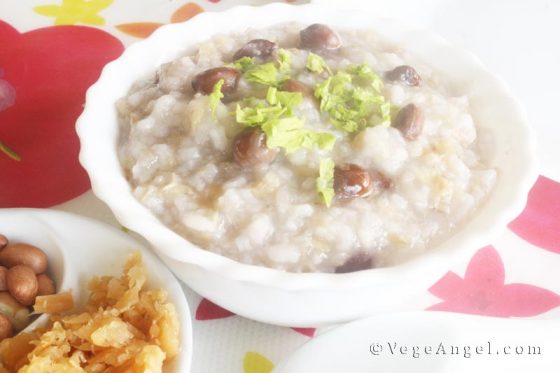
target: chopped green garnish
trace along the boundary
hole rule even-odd
[[[391,125],[391,105],[389,101],[385,101],[379,105],[380,118],[379,123],[381,125],[387,126],[387,127]]]
[[[336,137],[332,134],[327,132],[314,132],[310,131],[306,135],[303,143],[303,147],[310,149],[315,146],[323,150],[332,150],[336,141]]]
[[[316,97],[321,99],[320,108],[321,111],[329,111],[335,106],[344,104],[347,96],[352,87],[352,76],[346,72],[340,71],[335,74],[336,75],[330,77],[316,86],[314,93]]]
[[[265,123],[273,121],[276,121],[286,112],[286,108],[281,107],[280,105],[270,106],[265,106],[262,102],[253,107],[247,107],[241,108],[241,106],[237,105],[235,114],[237,123],[244,125],[246,127],[254,127],[261,126]]]
[[[351,65],[344,71],[339,71],[335,74],[316,86],[314,93],[316,97],[321,99],[320,110],[329,114],[331,121],[336,128],[348,133],[354,133],[364,128],[370,124],[379,125],[390,125],[390,103],[386,100],[382,93],[383,84],[381,78],[366,65]]]
[[[266,100],[269,104],[274,105],[278,103],[277,93],[278,91],[276,87],[269,87],[267,93]]]
[[[336,138],[333,134],[326,132],[315,132],[304,128],[304,122],[303,120],[288,113],[288,108],[279,103],[272,106],[267,106],[262,102],[253,107],[243,107],[237,105],[235,114],[237,123],[241,124],[246,127],[260,127],[267,136],[267,146],[270,148],[282,147],[287,153],[291,153],[301,148],[306,148],[310,149],[316,146],[324,150],[329,150],[333,148]]]
[[[316,180],[316,188],[323,201],[327,207],[330,207],[333,198],[335,194],[334,189],[334,171],[335,165],[333,160],[329,158],[323,159],[320,163],[319,172],[319,176]]]
[[[290,78],[284,74],[289,72],[291,65],[291,58],[288,52],[282,49],[278,51],[277,68],[274,63],[252,64],[244,74],[244,78],[249,82],[267,85],[268,89],[264,100],[253,97],[244,99],[242,103],[236,106],[235,115],[236,122],[245,127],[259,127],[266,136],[266,145],[270,148],[282,148],[288,155],[302,148],[311,149],[318,148],[324,150],[332,150],[336,141],[336,136],[328,132],[318,132],[305,128],[304,119],[294,116],[294,109],[303,102],[303,96],[302,92],[292,92],[282,91],[278,89],[283,79]],[[308,61],[310,70],[317,72],[330,71],[324,60],[320,56],[312,54]],[[324,187],[322,194],[326,204],[329,205],[334,195],[334,190],[329,194],[328,188]],[[326,86],[325,96],[330,92]],[[348,74],[350,83],[352,78]]]
[[[273,63],[264,63],[266,64],[254,65],[252,66],[246,71],[244,76],[247,81],[252,82],[259,83],[265,85],[272,86],[276,86],[279,80],[278,77],[278,71]]]
[[[301,148],[313,149],[316,146],[324,150],[331,150],[334,145],[336,138],[332,133],[326,133],[316,132],[303,128],[304,124],[303,120],[297,117],[284,117],[276,121],[269,121],[262,124],[261,128],[267,137],[267,147],[272,148],[280,147],[284,149],[288,155]]]
[[[293,92],[279,91],[274,87],[269,87],[266,98],[267,102],[272,105],[276,105],[279,104],[287,109],[287,115],[292,115],[292,109],[296,106],[300,105],[303,100],[303,96],[301,92]]]
[[[245,72],[251,67],[255,64],[254,58],[246,56],[235,61],[231,64],[225,66],[227,66],[232,67],[237,69],[244,73]]]
[[[285,117],[287,118],[282,118],[276,121],[270,121],[263,123],[262,127],[261,127],[267,138],[267,147],[272,148],[283,147],[287,153],[291,153],[301,148],[304,136],[303,131],[303,127],[304,123],[302,119],[295,117]]]
[[[304,123],[303,119],[293,116],[293,108],[302,102],[304,96],[299,92],[283,92],[274,87],[269,87],[265,101],[258,102],[252,106],[242,107],[237,104],[235,115],[237,123],[241,124],[246,127],[260,127],[267,137],[267,146],[271,148],[282,147],[287,153],[291,153],[301,148],[312,148],[316,146],[327,151],[333,148],[336,138],[333,134],[326,132],[315,132],[304,128]]]
[[[8,156],[10,158],[16,161],[21,161],[21,156],[12,149],[6,145],[4,143],[0,142],[0,152],[2,152]]]
[[[209,96],[209,106],[213,117],[215,118],[215,113],[217,106],[220,101],[224,96],[221,90],[224,83],[224,79],[220,79],[214,86],[212,91],[210,95]]]
[[[307,61],[306,64],[306,68],[310,71],[319,74],[324,73],[322,72],[326,70],[329,74],[333,74],[332,73],[329,67],[324,59],[320,56],[311,52],[308,55]]]
[[[297,106],[301,104],[303,100],[303,94],[300,92],[294,92],[281,91],[277,92],[277,98],[279,103],[287,108],[290,113],[291,109],[295,106]]]
[[[368,65],[364,64],[360,64],[356,65],[352,65],[348,67],[347,71],[351,74],[357,78],[358,82],[364,85],[368,84],[372,86],[376,92],[381,93],[383,86],[383,82],[380,76],[373,71]]]
[[[279,49],[278,52],[278,56],[277,60],[278,66],[278,70],[283,73],[289,73],[291,69],[291,62],[292,64],[290,53],[284,49]]]

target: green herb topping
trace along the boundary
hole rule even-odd
[[[330,207],[333,198],[335,194],[333,184],[334,186],[334,172],[335,164],[333,160],[329,158],[322,160],[320,164],[319,171],[319,175],[316,181],[316,188],[323,201],[327,207]]]
[[[253,65],[245,72],[244,76],[247,81],[252,82],[259,83],[265,85],[271,86],[275,86],[279,83],[278,71],[273,63],[265,63],[258,65]]]
[[[278,104],[286,109],[287,115],[292,115],[292,108],[301,104],[303,97],[302,92],[293,92],[279,91],[274,87],[269,87],[266,99],[269,104],[274,105]]]
[[[279,49],[277,53],[277,57],[278,69],[281,73],[289,73],[291,69],[291,62],[292,64],[290,53],[284,49]]]
[[[310,71],[318,74],[322,74],[325,70],[330,74],[328,75],[333,75],[331,70],[324,59],[320,56],[311,52],[308,55],[308,56],[306,64],[306,68]]]
[[[238,69],[239,70],[244,73],[245,72],[251,67],[255,64],[254,58],[246,56],[235,61],[234,63],[226,65],[226,66]]]
[[[382,94],[383,83],[380,77],[366,65],[351,65],[344,71],[339,71],[335,74],[316,86],[314,93],[316,97],[321,99],[320,110],[329,114],[331,122],[340,130],[349,133],[354,133],[370,125],[390,125],[390,104]]]
[[[237,123],[241,124],[246,127],[260,127],[267,137],[267,147],[272,148],[281,147],[289,154],[301,148],[306,148],[310,149],[316,146],[325,150],[331,150],[337,138],[333,134],[326,132],[317,132],[304,128],[304,120],[300,118],[293,116],[293,108],[302,102],[302,94],[299,92],[287,92],[279,91],[274,87],[269,87],[266,101],[259,101],[255,105],[242,108],[240,105],[237,105],[235,115]]]
[[[288,155],[302,148],[313,149],[332,150],[336,141],[336,136],[329,132],[318,132],[305,128],[304,119],[294,115],[294,109],[303,102],[302,92],[289,92],[280,90],[282,82],[290,78],[292,57],[286,49],[278,49],[276,61],[256,65],[254,58],[243,57],[231,65],[243,72],[245,81],[269,86],[264,100],[256,97],[245,98],[241,104],[237,104],[235,112],[236,122],[245,127],[259,127],[266,136],[266,145],[270,148],[282,148]],[[383,81],[367,64],[351,65],[338,71],[334,74],[324,59],[320,56],[310,52],[307,57],[306,66],[307,70],[324,78],[326,72],[328,77],[315,86],[314,95],[320,99],[320,111],[327,113],[333,126],[341,131],[351,134],[370,126],[379,125],[389,126],[391,122],[391,106],[383,94]],[[322,201],[329,208],[335,195],[334,186],[334,175],[335,163],[330,157],[320,161],[319,174],[316,180],[316,189]],[[213,115],[222,96],[221,89],[224,82],[220,80],[214,87],[209,100]]]
[[[217,108],[217,106],[220,101],[224,96],[221,90],[223,85],[224,85],[224,79],[220,79],[214,86],[212,91],[210,95],[209,96],[209,106],[212,113],[212,115],[215,119],[215,112]]]
[[[270,148],[281,147],[289,154],[301,148],[313,149],[315,146],[325,150],[331,150],[336,140],[335,136],[329,133],[316,132],[303,128],[304,124],[303,120],[297,117],[287,117],[279,119],[276,123],[270,122],[263,124],[262,129],[267,136],[267,146]]]

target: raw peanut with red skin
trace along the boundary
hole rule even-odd
[[[423,126],[423,114],[421,110],[416,105],[412,104],[408,104],[399,111],[395,120],[394,125],[395,128],[399,129],[405,139],[412,141],[416,140],[422,132]]]
[[[252,168],[267,165],[273,162],[278,153],[278,149],[271,149],[266,146],[266,136],[260,129],[256,128],[243,131],[236,137],[233,143],[233,158],[239,166]]]
[[[0,252],[0,264],[9,268],[18,265],[24,265],[30,267],[37,274],[43,273],[47,267],[47,255],[40,249],[31,245],[21,243],[23,244],[12,244]]]
[[[208,96],[212,91],[216,83],[223,79],[224,83],[220,91],[225,95],[233,93],[236,89],[240,76],[240,71],[236,69],[227,67],[218,67],[216,68],[209,69],[198,74],[192,79],[192,87],[194,91]]]
[[[334,189],[337,197],[341,199],[361,198],[369,196],[372,191],[372,183],[371,176],[368,172],[357,165],[348,163],[340,166],[336,166],[334,172]]]
[[[16,330],[20,330],[24,328],[29,324],[29,320],[30,312],[28,308],[20,304],[9,292],[5,291],[6,292],[0,292],[0,313],[8,317]]]
[[[400,82],[406,85],[411,86],[419,86],[422,79],[413,67],[406,65],[402,65],[396,67],[390,71],[385,74],[386,79],[396,82]]]
[[[6,316],[0,313],[0,341],[13,336],[13,326],[9,318]]]
[[[54,282],[50,277],[45,274],[41,274],[37,276],[38,287],[38,291],[37,296],[50,295],[54,294],[56,292],[56,288]]]
[[[7,237],[1,234],[0,235],[0,250],[1,250],[8,245],[9,241],[8,241]]]
[[[301,48],[316,51],[324,51],[322,50],[332,51],[340,48],[342,44],[340,38],[337,33],[327,26],[322,24],[313,24],[300,31]]]
[[[8,269],[6,267],[0,266],[0,291],[5,291],[7,290],[6,277]]]
[[[13,297],[21,304],[25,306],[33,305],[38,292],[38,283],[36,275],[32,269],[24,265],[18,265],[9,269],[6,277],[8,290]]]
[[[270,57],[273,52],[277,49],[276,43],[270,41],[265,39],[255,39],[250,41],[237,51],[233,57],[234,62],[235,61],[244,57],[254,57],[264,59]]]

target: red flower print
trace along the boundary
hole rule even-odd
[[[316,331],[316,329],[314,328],[290,328],[293,330],[305,336],[309,337],[313,337]]]
[[[237,315],[221,307],[204,298],[203,298],[199,304],[196,311],[195,315],[195,319],[201,321],[213,320],[227,318]],[[313,337],[315,333],[315,328],[290,328],[296,332],[309,337]]]
[[[76,119],[82,111],[87,88],[96,81],[104,65],[119,56],[123,50],[122,42],[106,32],[95,28],[80,26],[63,26],[40,28],[21,34],[8,24],[0,20],[0,64],[4,75],[0,81],[0,142],[18,155],[6,156],[8,152],[0,152],[0,168],[2,175],[0,186],[0,207],[49,207],[69,200],[89,190],[90,185],[87,175],[78,162],[79,142],[75,129]]]
[[[197,308],[195,316],[196,320],[212,320],[225,318],[230,317],[235,315],[235,314],[225,309],[224,309],[217,305],[204,298],[203,298],[199,304]]]
[[[457,312],[502,317],[526,317],[538,315],[560,306],[560,296],[551,291],[528,284],[504,284],[505,273],[503,263],[497,251],[493,247],[489,246],[478,251],[471,259],[463,279],[453,272],[449,272],[428,290],[433,294],[444,301],[428,308],[430,310],[436,310]]]
[[[560,183],[559,183],[541,175],[530,192],[528,198],[528,202],[526,207],[522,214],[509,225],[509,228],[520,237],[534,245],[553,252],[560,253]]]

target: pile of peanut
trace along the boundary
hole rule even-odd
[[[47,255],[40,249],[34,246],[23,243],[10,244],[8,240],[4,235],[0,234],[0,341],[25,328],[30,323],[30,306],[34,305],[37,296],[50,295],[56,292],[55,282],[46,274],[48,263]]]

